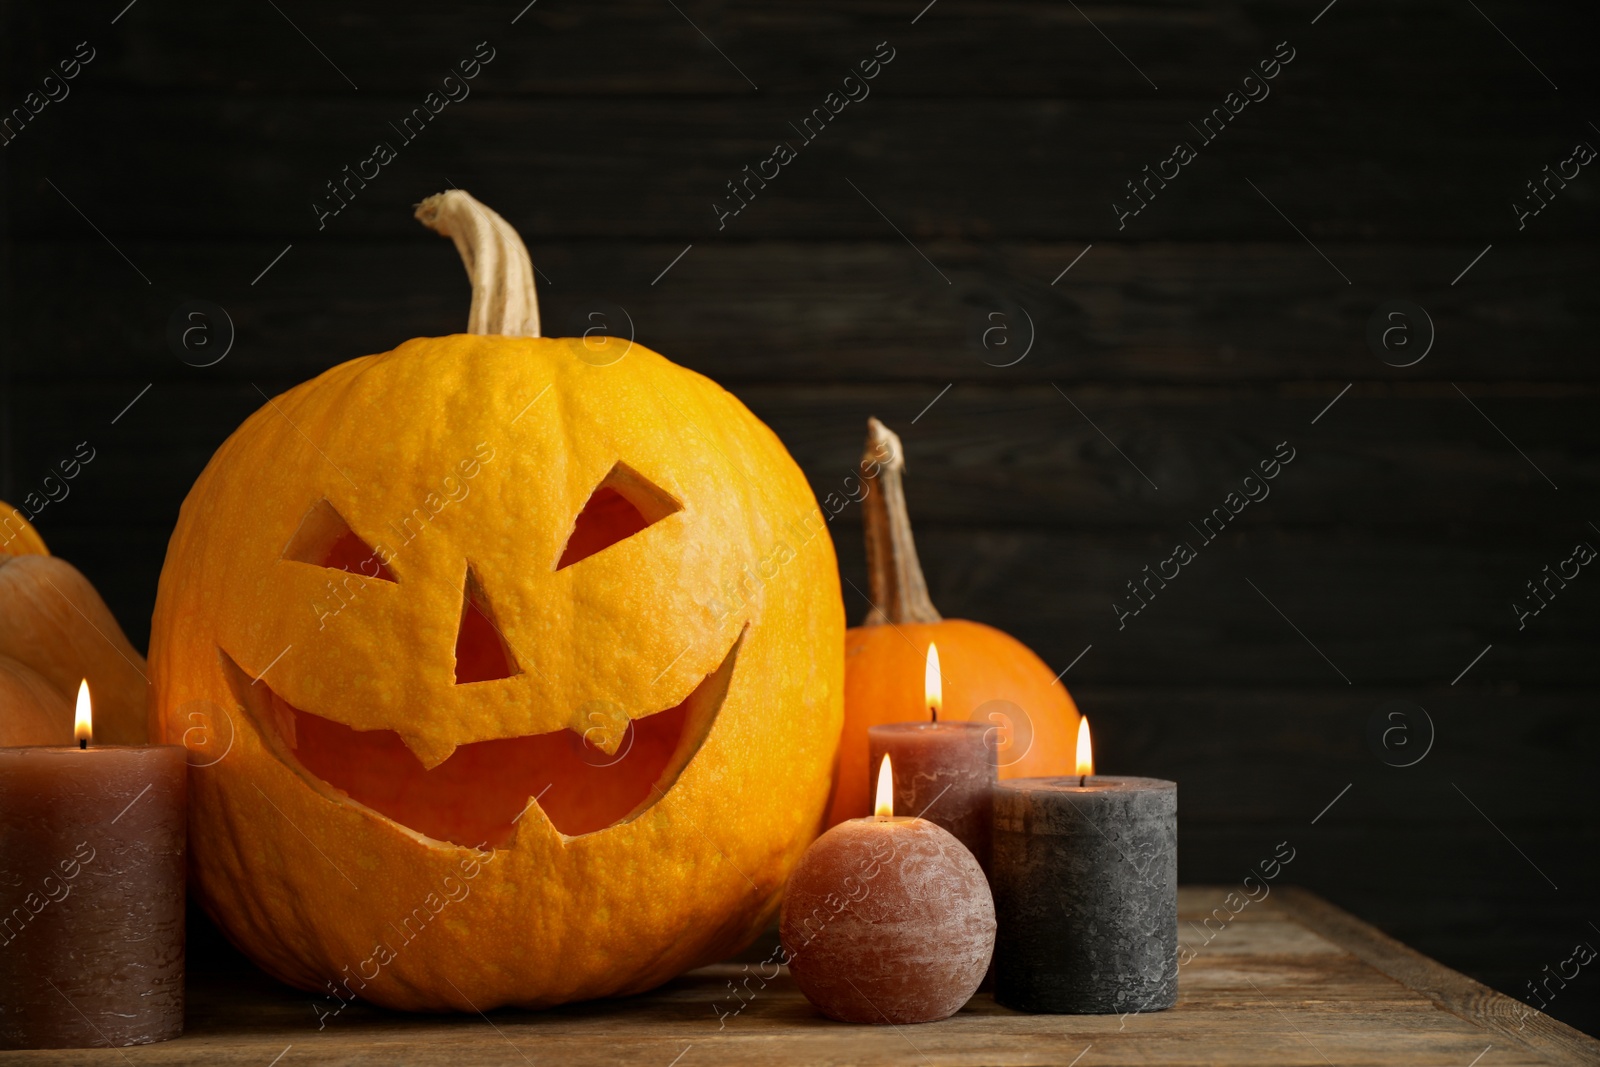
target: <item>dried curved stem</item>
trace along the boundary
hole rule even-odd
[[[866,446],[859,466],[868,491],[863,499],[865,538],[870,596],[873,606],[862,625],[940,622],[942,617],[932,605],[913,539],[902,482],[905,465],[901,439],[875,418],[869,418]]]
[[[432,230],[452,238],[468,272],[473,291],[468,334],[540,337],[540,326],[533,268],[526,247],[513,227],[499,215],[462,190],[454,189],[425,198],[417,207],[415,217]]]

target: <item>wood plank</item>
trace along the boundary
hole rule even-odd
[[[997,623],[1063,668],[1090,642],[1097,646],[1079,667],[1095,681],[1184,686],[1225,678],[1257,684],[1327,685],[1448,684],[1491,642],[1496,649],[1473,669],[1472,686],[1525,678],[1550,686],[1593,684],[1593,599],[1600,586],[1569,590],[1520,635],[1510,603],[1539,569],[1535,545],[1505,546],[1508,555],[1490,562],[1482,531],[1345,531],[1335,534],[1287,529],[1244,531],[1213,543],[1180,579],[1132,619],[1121,622],[1112,604],[1146,565],[1156,568],[1180,535],[1136,533],[1117,540],[1049,531],[967,531],[923,528],[918,543],[935,603],[949,615]],[[861,550],[849,538],[839,541],[844,575],[864,574]],[[846,585],[847,611],[853,620],[865,615],[864,595]]]
[[[1328,59],[1320,69],[1296,69],[1298,87],[1309,92],[1377,98],[1403,90],[1408,97],[1489,92],[1483,81],[1527,97],[1547,89],[1469,8],[1433,0],[1397,10],[1352,5],[1312,26],[1304,5],[1282,0],[1214,6],[1191,2],[1105,5],[1085,9],[1093,24],[1068,6],[1044,2],[944,0],[913,24],[921,5],[890,2],[682,3],[686,18],[648,0],[626,0],[604,7],[462,3],[428,14],[400,9],[295,10],[294,22],[338,64],[322,60],[271,8],[223,12],[202,3],[165,4],[119,21],[119,47],[95,63],[98,83],[121,91],[182,89],[263,95],[292,91],[329,95],[351,91],[338,72],[343,69],[365,94],[406,94],[444,75],[462,50],[487,37],[504,54],[479,91],[562,96],[652,94],[739,96],[754,92],[737,70],[746,71],[765,93],[822,92],[884,37],[899,45],[906,58],[879,90],[894,95],[951,96],[1064,95],[1079,98],[1142,98],[1154,93],[1221,93],[1285,36]],[[1557,11],[1542,17],[1500,3],[1485,8],[1560,83],[1582,60]],[[82,20],[69,10],[46,8],[11,14],[15,38],[73,43],[83,36]],[[20,82],[56,55],[37,44],[16,57],[10,77]],[[1374,40],[1411,61],[1390,67],[1362,60]],[[218,41],[251,41],[252,48],[221,49]],[[730,59],[725,62],[694,27],[699,27]]]
[[[1091,718],[1099,765],[1124,773],[1171,779],[1182,783],[1180,813],[1186,827],[1254,827],[1256,847],[1267,855],[1275,833],[1321,833],[1336,829],[1407,837],[1447,831],[1451,844],[1418,845],[1390,861],[1418,885],[1431,877],[1428,866],[1472,835],[1493,846],[1489,855],[1462,853],[1449,861],[1451,879],[1472,881],[1487,893],[1489,884],[1513,879],[1531,888],[1545,885],[1525,860],[1498,878],[1492,865],[1516,856],[1470,803],[1477,803],[1517,841],[1536,833],[1546,845],[1567,833],[1599,833],[1588,814],[1600,808],[1600,783],[1588,771],[1600,739],[1600,726],[1577,692],[1520,692],[1507,687],[1451,687],[1448,679],[1407,688],[1295,688],[1250,684],[1227,688],[1114,686],[1078,676],[1098,646],[1065,679],[1081,711]],[[1384,721],[1401,729],[1391,750],[1376,746],[1366,733],[1370,719],[1397,700],[1425,709],[1405,719]],[[1208,846],[1185,855],[1185,877],[1215,881],[1239,862],[1239,856],[1207,859]],[[1559,883],[1584,880],[1577,852],[1558,846],[1537,856]],[[1313,832],[1306,829],[1338,796],[1338,802]],[[1556,794],[1566,801],[1552,810]]]
[[[685,246],[651,241],[576,242],[527,233],[538,266],[546,333],[572,336],[596,325],[588,314],[607,305],[612,328],[676,359],[734,388],[744,383],[971,382],[994,386],[1055,381],[1183,384],[1368,382],[1597,381],[1600,365],[1570,358],[1588,342],[1600,312],[1591,281],[1600,280],[1600,253],[1591,245],[1498,245],[1459,286],[1448,283],[1483,245],[1330,244],[1323,247],[1359,284],[1347,288],[1304,243],[1096,243],[1086,254],[1084,241],[1012,243],[930,242],[922,246],[954,284],[945,287],[904,241],[698,243],[658,285],[650,284]],[[274,264],[287,243],[130,242],[119,246],[157,283],[146,287],[116,252],[90,232],[81,240],[18,241],[11,249],[19,314],[13,326],[21,352],[52,352],[54,359],[19,361],[17,383],[80,382],[86,374],[232,383],[310,376],[343,359],[463,328],[468,286],[449,245],[419,231],[403,241],[302,241]],[[226,308],[239,338],[232,353],[203,376],[191,374],[168,346],[166,323],[180,303],[200,296]],[[1384,364],[1366,347],[1367,321],[1379,304],[1402,295],[1424,306],[1438,335],[1430,356],[1404,371]]]
[[[1173,179],[1138,217],[1121,221],[1113,205],[1145,165],[1156,167],[1218,101],[1215,97],[1141,101],[868,99],[807,142],[791,129],[816,102],[811,97],[683,103],[669,99],[470,99],[406,140],[391,125],[406,115],[407,102],[344,97],[318,102],[310,122],[296,101],[165,99],[157,110],[140,98],[109,96],[39,118],[26,153],[11,157],[12,230],[23,237],[85,232],[83,221],[47,178],[118,244],[147,238],[316,240],[412,236],[411,205],[450,182],[472,190],[533,240],[588,237],[634,240],[893,239],[886,216],[911,240],[1293,240],[1295,226],[1315,242],[1415,241],[1520,244],[1591,239],[1600,233],[1600,216],[1577,209],[1576,190],[1518,233],[1513,192],[1591,131],[1551,102],[1443,100],[1426,107],[1342,105],[1285,92],[1242,114]],[[756,167],[785,139],[798,153],[723,230],[716,205],[745,166]],[[381,140],[398,155],[362,187],[351,184],[348,204],[320,230],[317,202],[345,166],[357,167]],[[142,167],[105,167],[104,148],[137,129]],[[1007,166],[994,166],[974,145],[1019,145]],[[1329,293],[1341,291],[1348,268],[1327,266]],[[1465,263],[1440,266],[1442,283]],[[927,285],[944,283],[927,267]]]
[[[191,985],[190,1031],[175,1042],[133,1049],[22,1053],[13,1057],[18,1063],[188,1063],[261,1064],[282,1053],[300,1063],[350,1063],[374,1058],[420,1064],[474,1065],[546,1058],[554,1062],[663,1064],[693,1054],[695,1064],[774,1062],[907,1064],[937,1061],[1006,1064],[1068,1061],[1093,1047],[1096,1064],[1465,1064],[1493,1043],[1498,1064],[1590,1063],[1600,1043],[1546,1019],[1534,1036],[1507,1032],[1500,1019],[1510,1002],[1408,950],[1307,893],[1281,888],[1221,926],[1182,968],[1178,1006],[1168,1012],[1125,1016],[1030,1016],[1008,1011],[982,993],[951,1020],[914,1027],[853,1027],[828,1021],[806,1004],[785,972],[758,989],[737,1014],[718,1006],[749,973],[743,965],[721,964],[690,973],[647,995],[538,1012],[498,1011],[488,1018],[405,1016],[356,1005],[315,1031],[308,997],[271,984],[251,969],[214,971]],[[1179,920],[1202,920],[1228,891],[1216,886],[1180,889]]]
[[[1425,995],[1439,1007],[1498,1034],[1503,1043],[1523,1046],[1555,1063],[1590,1064],[1600,1055],[1600,1042],[1540,1013],[1528,1014],[1525,1006],[1442,966],[1386,936],[1305,890],[1289,887],[1280,897],[1278,906],[1308,928],[1334,941],[1363,962],[1411,989]]]
[[[1558,494],[1538,471],[1568,485],[1591,485],[1600,473],[1588,444],[1586,386],[1461,385],[1532,458],[1517,454],[1454,385],[1358,384],[1331,382],[1262,389],[1120,388],[1059,382],[1013,387],[958,385],[941,397],[938,383],[917,390],[741,387],[735,390],[781,437],[811,477],[819,497],[841,492],[859,451],[852,432],[874,414],[902,431],[908,456],[907,494],[914,523],[978,526],[1057,525],[1077,530],[1162,527],[1167,540],[1187,532],[1200,548],[1199,524],[1233,491],[1286,441],[1295,458],[1263,491],[1270,492],[1253,517],[1247,504],[1238,518],[1249,523],[1381,526],[1393,524],[1472,521],[1488,526],[1565,518]],[[1479,493],[1517,511],[1486,511]],[[858,521],[851,508],[840,521]]]
[[[1229,822],[1199,820],[1184,810],[1203,797],[1180,778],[1180,875],[1186,879],[1238,882],[1285,841],[1298,853],[1280,880],[1310,888],[1410,946],[1509,995],[1528,1000],[1547,966],[1558,966],[1579,942],[1595,943],[1586,902],[1592,899],[1592,878],[1584,867],[1600,843],[1593,826],[1541,827],[1536,816],[1507,821],[1502,792],[1456,778],[1511,837],[1512,845],[1453,790],[1447,772],[1434,775],[1430,807],[1437,821],[1387,819],[1385,814],[1407,803],[1410,790],[1389,788],[1415,771],[1389,771],[1389,783],[1366,774],[1315,826],[1310,823],[1349,783],[1321,777],[1326,791],[1308,805],[1296,790],[1278,807],[1277,798],[1264,793],[1257,799],[1262,821],[1240,812]],[[1600,1030],[1600,1007],[1577,983],[1547,999],[1547,1014],[1592,1034]],[[1194,742],[1206,728],[1200,724],[1172,735],[1176,747]],[[1543,791],[1562,794],[1573,779],[1559,774]],[[1558,882],[1559,892],[1524,857],[1529,855]],[[1113,764],[1142,772],[1139,762]],[[1452,820],[1447,806],[1453,800],[1459,813]]]
[[[918,541],[935,601],[946,614],[1001,625],[1061,670],[1091,644],[1096,647],[1075,669],[1075,678],[1097,683],[1179,687],[1224,684],[1331,686],[1447,685],[1492,644],[1464,684],[1474,687],[1512,682],[1549,687],[1592,685],[1596,616],[1591,608],[1600,586],[1576,581],[1520,632],[1511,605],[1528,599],[1522,585],[1562,559],[1583,532],[1570,522],[1549,528],[1493,530],[1400,526],[1325,531],[1317,528],[1241,528],[1206,546],[1191,536],[1201,553],[1136,616],[1125,616],[1137,602],[1126,586],[1169,556],[1183,529],[1113,529],[1067,533],[1052,529],[922,526]],[[76,497],[40,518],[45,537],[94,578],[117,575],[106,592],[137,643],[153,597],[153,579],[164,553],[166,529],[145,526],[143,534],[115,523],[72,529],[61,524]],[[836,529],[848,616],[854,621],[866,614],[863,550],[854,531]],[[174,513],[183,490],[174,482],[159,496],[134,462],[128,474],[148,495],[139,505],[145,514]],[[104,485],[114,469],[109,445],[104,469],[92,473]]]
[[[839,507],[848,496],[867,416],[878,415],[903,432],[912,468],[907,491],[914,524],[932,538],[938,525],[964,527],[938,536],[972,537],[981,531],[1068,526],[1079,536],[1125,531],[1151,535],[1164,556],[1184,537],[1199,550],[1218,528],[1199,529],[1231,493],[1268,493],[1228,523],[1229,532],[1289,525],[1383,527],[1473,522],[1479,532],[1449,535],[1463,547],[1480,537],[1487,551],[1521,551],[1529,561],[1559,551],[1564,559],[1576,537],[1592,535],[1551,485],[1580,494],[1600,487],[1600,462],[1592,449],[1594,386],[1463,385],[1470,401],[1450,383],[1400,387],[1383,383],[1355,385],[1316,426],[1310,421],[1343,391],[1339,383],[1233,390],[1076,386],[1069,382],[1008,387],[915,385],[889,387],[735,386],[735,392],[784,440],[829,512],[838,514],[836,541],[857,542],[855,507]],[[47,385],[16,388],[15,436],[17,481],[28,492],[83,440],[106,444],[60,505],[42,513],[44,525],[93,524],[111,516],[133,526],[166,520],[214,450],[245,418],[288,381],[252,377],[247,384],[162,381],[114,426],[108,424],[151,380],[115,385]],[[1286,442],[1295,459],[1263,482],[1260,467]],[[1526,576],[1508,575],[1507,598],[1550,559],[1540,559]]]

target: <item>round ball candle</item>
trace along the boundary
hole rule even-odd
[[[1087,720],[1080,727],[1079,776],[1015,779],[999,783],[994,794],[994,854],[991,875],[998,925],[995,958],[995,996],[1002,1005],[1030,1013],[1105,1014],[1154,1011],[1172,1007],[1177,997],[1176,783],[1148,778],[1095,776],[1087,751]]]
[[[894,757],[894,810],[910,812],[947,830],[972,852],[985,872],[989,871],[992,824],[992,791],[998,776],[994,729],[979,722],[938,720],[942,704],[942,684],[937,647],[930,643],[927,654],[924,688],[931,721],[884,724],[868,727],[870,767],[879,768],[885,755]],[[868,782],[870,796],[878,783]]]
[[[988,884],[973,855],[948,832],[927,820],[893,816],[892,773],[887,768],[880,777],[876,816],[840,822],[814,842],[791,876],[780,918],[780,935],[789,969],[801,991],[824,1014],[844,1022],[902,1024],[930,1022],[950,1017],[970,999],[984,976],[994,945],[995,913]]]
[[[177,746],[92,746],[86,685],[79,692],[78,746],[0,748],[0,949],[0,1049],[117,1047],[166,1040],[182,1033],[184,1006],[185,749]]]

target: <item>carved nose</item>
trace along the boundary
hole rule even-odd
[[[464,583],[463,604],[455,652],[455,684],[465,684],[509,678],[522,673],[495,619],[492,608],[474,572],[469,566]]]

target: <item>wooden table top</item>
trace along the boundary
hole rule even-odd
[[[692,972],[647,995],[536,1012],[498,1011],[486,1016],[410,1016],[352,1005],[319,1031],[310,997],[278,985],[258,973],[190,979],[188,1031],[180,1040],[136,1048],[9,1053],[6,1060],[23,1064],[187,1064],[298,1067],[303,1064],[510,1065],[636,1064],[645,1067],[775,1064],[1054,1064],[1095,1067],[1117,1064],[1326,1065],[1446,1065],[1460,1067],[1600,1063],[1600,1042],[1422,956],[1306,891],[1279,887],[1223,924],[1211,916],[1230,891],[1219,886],[1180,889],[1180,941],[1196,953],[1181,966],[1179,1002],[1171,1011],[1126,1017],[1025,1015],[998,1006],[985,992],[949,1021],[915,1026],[864,1026],[835,1023],[811,1009],[784,971],[767,984],[752,976],[740,1011],[728,984],[758,973],[756,965],[722,964]]]

